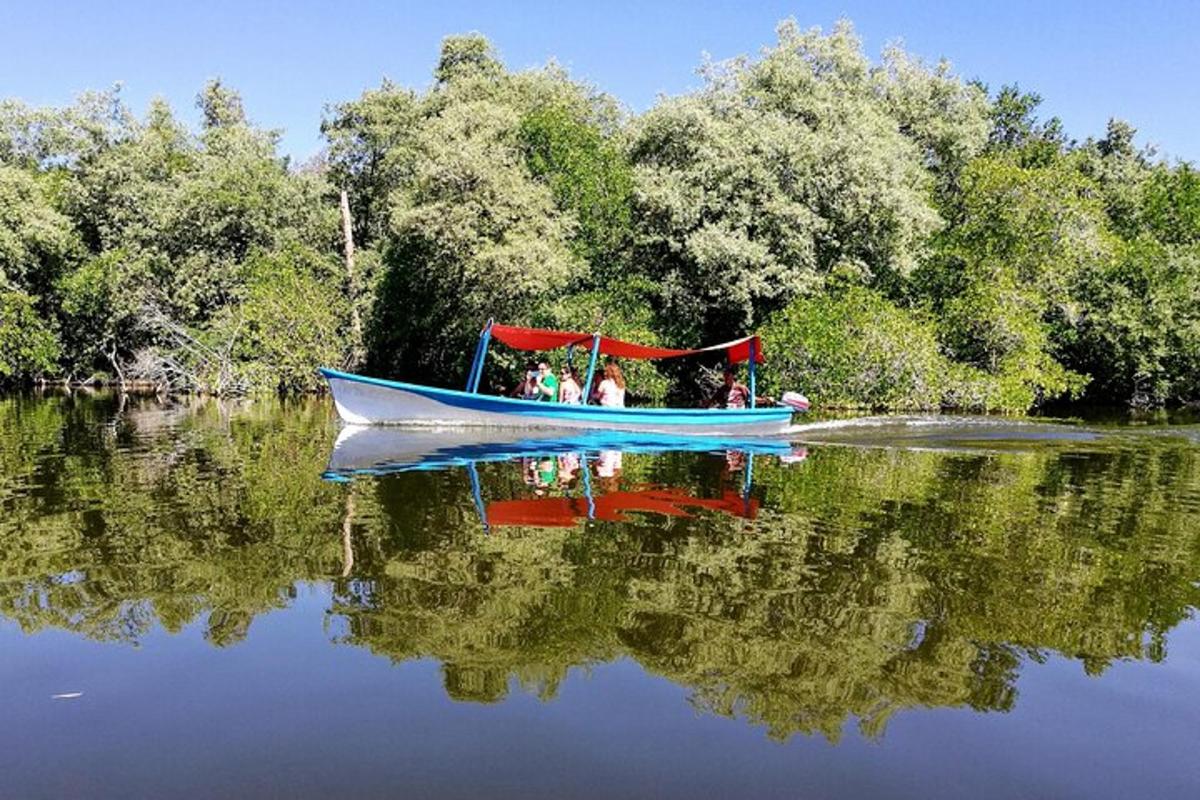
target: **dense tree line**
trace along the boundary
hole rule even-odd
[[[143,379],[174,389],[227,393],[314,388],[319,363],[448,385],[460,383],[484,319],[571,327],[687,347],[761,330],[768,339],[767,389],[802,388],[823,405],[1026,409],[1060,397],[1145,406],[1200,401],[1200,173],[1134,146],[1134,128],[1114,119],[1100,138],[1070,140],[1057,120],[1038,117],[1039,97],[1009,85],[995,92],[893,47],[872,63],[848,22],[825,34],[784,22],[775,43],[752,57],[702,65],[703,86],[636,115],[556,65],[513,73],[478,34],[446,39],[430,87],[417,92],[388,82],[327,109],[322,127],[328,146],[317,162],[298,167],[279,154],[278,136],[249,123],[237,93],[215,80],[199,93],[202,127],[189,132],[160,101],[137,119],[114,91],[86,95],[69,108],[35,109],[13,100],[0,103],[0,378]],[[630,388],[645,401],[694,390],[689,374],[638,364]],[[355,248],[347,255],[338,213],[344,191]],[[514,363],[498,352],[487,377],[496,389]]]

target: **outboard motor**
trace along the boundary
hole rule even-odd
[[[801,412],[807,412],[810,407],[809,400],[803,395],[797,392],[788,391],[783,394],[780,400],[782,404],[790,407],[796,411]]]

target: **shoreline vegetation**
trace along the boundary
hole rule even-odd
[[[1115,118],[1099,138],[1071,139],[1058,120],[1038,116],[1039,96],[1012,85],[993,90],[892,46],[872,61],[848,21],[824,32],[785,21],[758,55],[701,64],[702,87],[635,114],[556,64],[511,72],[482,35],[445,38],[430,86],[417,91],[388,82],[324,109],[322,155],[300,165],[279,154],[278,133],[252,125],[235,90],[214,79],[198,95],[202,126],[191,132],[160,99],[138,118],[115,89],[84,94],[68,108],[34,108],[14,99],[0,100],[0,385],[98,383],[225,396],[320,390],[319,364],[440,386],[459,387],[484,320],[594,331],[650,344],[693,347],[760,331],[769,357],[759,382],[765,394],[798,388],[819,407],[1023,411],[1068,402],[1140,407],[1181,406],[1200,402],[1200,172],[1134,145],[1135,128]],[[630,363],[627,375],[635,403],[694,402],[706,373],[693,365]],[[490,358],[482,390],[496,391],[520,369],[519,357],[499,350]]]

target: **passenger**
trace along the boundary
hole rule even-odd
[[[536,380],[536,394],[534,400],[552,402],[557,401],[559,384],[547,362],[543,361],[538,364],[538,370]]]
[[[599,480],[599,485],[605,492],[616,491],[620,489],[622,470],[622,452],[618,450],[604,450],[599,453],[595,465],[596,476]]]
[[[626,385],[620,368],[615,359],[610,359],[605,364],[603,378],[593,393],[593,397],[601,406],[612,407],[625,407],[625,393]]]
[[[749,404],[750,393],[748,388],[736,380],[735,372],[733,366],[726,366],[723,377],[723,382],[710,397],[707,403],[707,408],[732,409],[745,409]]]
[[[604,378],[603,370],[593,376],[590,387],[587,387],[588,396],[593,403],[598,402],[599,396],[599,388]]]
[[[558,480],[560,488],[569,488],[577,481],[579,472],[581,465],[581,460],[578,453],[566,453],[558,456],[557,460],[558,464]]]
[[[582,390],[576,378],[575,370],[569,366],[562,366],[559,387],[559,393],[558,398],[559,402],[566,404],[580,404],[582,399]]]
[[[536,399],[537,393],[537,386],[536,384],[537,374],[536,364],[531,361],[526,364],[524,376],[511,394],[511,396],[528,400]]]
[[[557,477],[557,461],[554,457],[548,456],[537,460],[535,470],[534,480],[535,494],[540,495],[545,494],[546,490],[556,483]]]

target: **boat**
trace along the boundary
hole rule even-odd
[[[755,396],[756,366],[764,361],[760,338],[754,335],[693,351],[654,347],[627,342],[602,335],[501,325],[489,321],[482,331],[464,391],[370,377],[326,368],[319,370],[328,383],[340,418],[351,425],[394,425],[436,427],[556,428],[715,436],[723,435],[756,436],[784,433],[795,411],[807,409],[807,401],[797,394],[785,396],[792,402],[759,408]],[[722,353],[727,364],[749,363],[750,405],[742,409],[720,409],[609,407],[589,404],[586,389],[583,404],[574,405],[486,395],[478,392],[488,349],[492,338],[518,350],[539,351],[590,346],[589,365],[583,387],[591,387],[599,355],[639,359],[665,359],[704,354]]]

